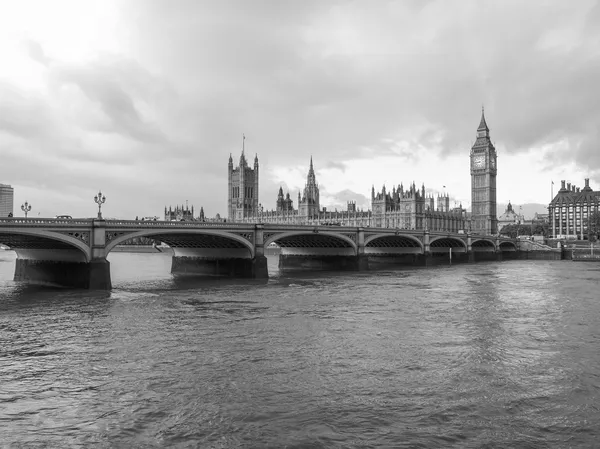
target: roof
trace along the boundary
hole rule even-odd
[[[480,123],[478,128],[477,131],[481,131],[486,130],[484,131],[489,131],[489,129],[486,122],[484,114],[484,110],[482,106],[482,113]]]

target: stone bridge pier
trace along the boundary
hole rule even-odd
[[[105,245],[106,241],[105,222],[101,220],[95,220],[91,223],[91,228],[62,234],[62,240],[56,240],[52,232],[23,233],[14,235],[10,240],[2,239],[9,242],[17,255],[15,265],[14,280],[28,282],[98,290],[107,290],[112,289],[110,269],[110,263],[106,260]]]
[[[249,238],[253,242],[245,242],[234,233],[228,238],[214,234],[208,234],[192,236],[187,240],[185,235],[162,234],[155,237],[168,244],[175,251],[172,259],[171,272],[176,275],[197,275],[263,279],[268,277],[267,259],[264,253],[264,234],[262,225],[256,225],[253,233],[245,234],[244,237]],[[235,236],[237,240],[232,240]]]
[[[326,227],[315,227],[308,229],[277,233],[270,233],[267,237],[266,244],[275,243],[282,249],[279,258],[279,268],[280,272],[303,271],[355,271],[368,269],[368,259],[365,253],[364,237],[364,230],[361,228],[336,232]]]

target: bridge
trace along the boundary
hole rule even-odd
[[[14,250],[17,255],[14,279],[18,281],[49,283],[80,288],[111,289],[110,264],[106,256],[117,246],[132,238],[145,237],[163,242],[173,249],[172,272],[258,278],[269,277],[264,249],[273,243],[280,247],[279,268],[283,271],[302,269],[309,270],[366,270],[376,268],[383,264],[420,265],[424,266],[440,262],[492,260],[515,257],[518,250],[516,240],[503,237],[385,228],[201,222],[106,220],[101,219],[1,218],[0,223],[0,243]]]

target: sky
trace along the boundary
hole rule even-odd
[[[213,0],[85,0],[0,0],[0,183],[13,185],[15,215],[22,215],[20,207],[26,200],[32,207],[30,216],[94,217],[98,209],[93,199],[100,189],[106,198],[102,214],[108,218],[162,217],[165,206],[188,204],[210,216],[227,214],[227,164],[230,153],[237,166],[245,134],[245,151],[250,160],[258,153],[260,168],[260,201],[265,209],[273,209],[280,185],[296,203],[298,191],[304,187],[311,155],[321,192],[321,206],[341,210],[353,199],[359,208],[369,208],[371,190],[415,183],[431,194],[448,193],[452,203],[470,207],[469,155],[483,108],[498,155],[497,202],[548,204],[563,179],[582,187],[588,177],[592,188],[600,191],[600,2],[451,0],[363,1]]]

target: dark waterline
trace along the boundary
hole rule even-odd
[[[92,292],[31,286],[13,283],[14,253],[0,252],[0,443],[9,447],[402,447],[596,447],[600,432],[599,391],[600,385],[598,264],[554,261],[530,261],[468,264],[424,269],[358,273],[318,273],[278,276],[275,258],[269,258],[271,277],[267,282],[174,278],[169,274],[170,258],[155,254],[115,254],[111,256],[113,292]]]

